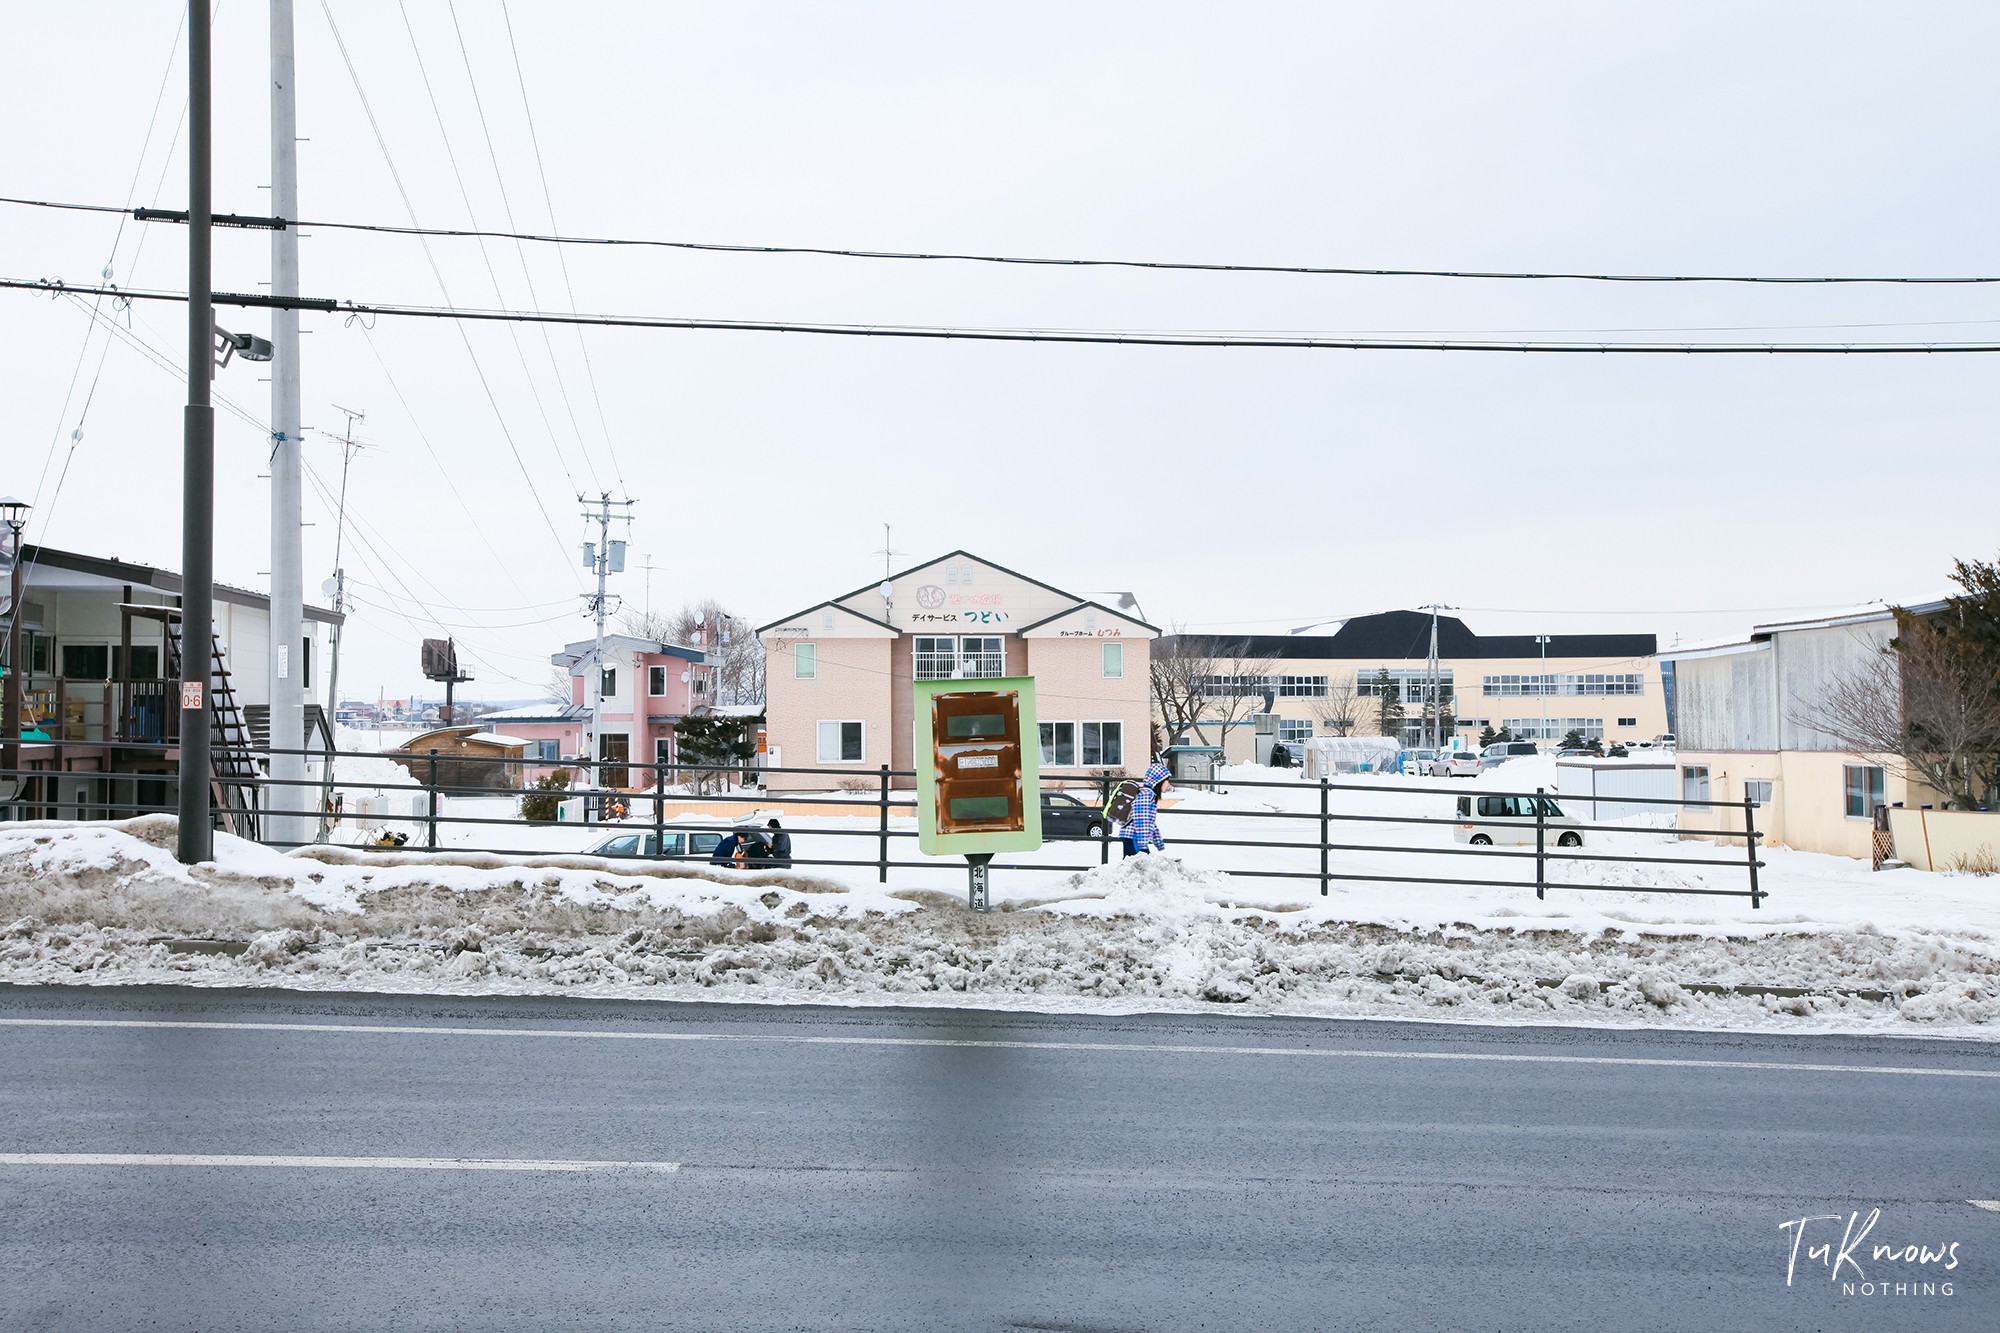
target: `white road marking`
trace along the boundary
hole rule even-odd
[[[81,1153],[0,1153],[0,1165],[27,1166],[267,1167],[320,1169],[467,1170],[560,1172],[677,1172],[678,1162],[330,1156]]]
[[[1366,1050],[969,1039],[774,1035],[411,1026],[379,1024],[300,1024],[214,1021],[0,1018],[0,1026],[126,1028],[506,1038],[563,1038],[617,1040],[959,1048],[1130,1053],[1386,1059],[1840,1073],[2000,1079],[2000,1071],[1858,1065],[1599,1056]]]
[[[1975,1199],[1966,1201],[1975,1207],[1994,1212],[2000,1212],[2000,1200],[1979,1200]]]

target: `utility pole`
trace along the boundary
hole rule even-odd
[[[215,334],[211,297],[211,17],[206,2],[189,5],[189,155],[188,400],[184,413],[181,654],[176,858],[187,864],[211,860],[209,683],[211,663],[213,567],[213,413],[210,384]]]
[[[364,446],[353,440],[352,431],[356,420],[365,420],[365,414],[334,405],[349,418],[343,445],[343,463],[337,520],[333,575],[321,586],[331,599],[331,609],[338,615],[344,615],[344,569],[342,565],[345,500],[350,465],[355,452]],[[330,628],[329,668],[327,675],[325,714],[330,734],[336,725],[339,699],[339,661],[342,625],[336,622]],[[330,837],[334,778],[333,765],[329,759],[324,776],[322,804],[318,841],[324,842]]]
[[[268,660],[270,775],[275,781],[266,793],[271,839],[282,844],[305,841],[304,820],[286,815],[307,809],[305,781],[307,769],[303,753],[305,742],[303,683],[308,672],[303,607],[301,396],[299,310],[274,306],[271,313],[272,360],[269,656]],[[297,151],[293,0],[271,0],[269,40],[272,211],[285,224],[271,230],[271,292],[276,299],[299,296]]]
[[[1429,608],[1432,612],[1427,669],[1428,677],[1429,707],[1427,711],[1427,747],[1436,750],[1440,744],[1438,711],[1441,706],[1439,700],[1438,606],[1434,604]]]
[[[1538,692],[1541,696],[1542,710],[1541,740],[1547,742],[1548,714],[1547,699],[1550,685],[1546,668],[1547,646],[1552,636],[1537,634],[1536,639],[1540,647],[1541,667]]]
[[[624,572],[626,541],[613,542],[608,536],[609,523],[616,518],[631,524],[633,500],[610,501],[607,491],[595,502],[579,494],[578,502],[585,506],[582,517],[598,522],[599,541],[584,544],[584,565],[596,572],[596,592],[583,594],[587,613],[595,617],[595,639],[588,679],[590,707],[586,754],[588,760],[593,762],[603,758],[600,728],[605,629],[610,599],[606,587],[608,574]],[[592,786],[597,786],[597,768],[589,768]],[[623,505],[626,512],[613,515],[612,508]]]

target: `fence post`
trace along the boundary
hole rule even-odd
[[[429,811],[427,823],[428,831],[428,846],[432,851],[437,848],[438,791],[437,786],[437,749],[432,748],[429,752],[428,768],[429,772],[428,795]]]
[[[653,767],[655,780],[654,797],[654,855],[664,856],[664,802],[665,764],[660,759],[657,748]]]
[[[1745,822],[1745,834],[1751,902],[1753,911],[1761,906],[1761,894],[1758,881],[1759,861],[1757,855],[1757,845],[1758,835],[1754,829],[1753,814],[1754,803],[1747,793],[1743,799]]]
[[[1100,797],[1098,818],[1100,847],[1100,865],[1108,865],[1108,849],[1110,841],[1108,807],[1110,803],[1113,779],[1108,769],[1100,776]]]
[[[1536,886],[1538,899],[1545,899],[1546,880],[1545,875],[1545,805],[1542,796],[1545,789],[1538,787],[1536,791]]]
[[[879,853],[878,874],[879,882],[886,883],[888,878],[889,808],[890,772],[888,764],[880,766],[879,823]]]
[[[1321,855],[1320,878],[1322,896],[1329,896],[1329,845],[1330,841],[1329,822],[1329,780],[1323,773],[1320,783],[1320,846]]]

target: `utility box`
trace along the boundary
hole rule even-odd
[[[914,681],[913,749],[917,767],[919,846],[926,855],[975,854],[1038,849],[1042,845],[1038,726],[1033,678]]]

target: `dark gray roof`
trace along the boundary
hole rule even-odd
[[[1212,655],[1278,659],[1382,661],[1421,660],[1428,656],[1431,618],[1427,612],[1403,610],[1349,619],[1334,635],[1186,635],[1189,643]],[[1438,656],[1447,659],[1520,659],[1541,656],[1542,648],[1534,635],[1478,636],[1456,617],[1438,617]],[[1656,655],[1656,634],[1569,634],[1550,636],[1546,654],[1551,658],[1621,659]],[[1159,651],[1170,651],[1173,639],[1162,639]]]

